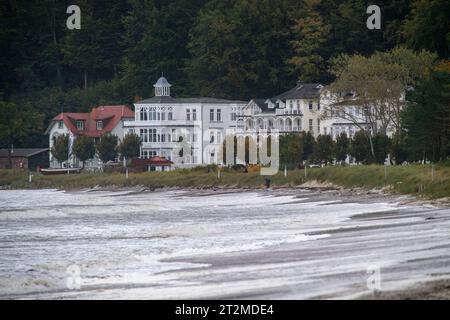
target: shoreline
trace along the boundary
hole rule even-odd
[[[315,181],[308,181],[307,183],[296,186],[277,186],[267,191],[260,188],[213,187],[209,188],[183,188],[177,187],[155,188],[153,189],[142,186],[137,186],[123,187],[115,186],[87,188],[83,188],[75,190],[58,190],[69,193],[122,192],[117,196],[125,196],[146,193],[150,193],[172,191],[178,191],[182,192],[182,196],[205,197],[229,193],[256,192],[275,196],[288,195],[304,197],[301,191],[312,191],[313,197],[320,198],[341,198],[343,202],[360,202],[364,203],[371,202],[375,203],[382,202],[398,203],[400,205],[420,205],[424,206],[435,205],[428,202],[421,201],[412,196],[393,194],[381,189],[366,190],[359,188],[350,189],[341,187],[328,183],[322,183]],[[364,294],[357,296],[350,296],[343,299],[369,300],[375,299],[380,300],[386,299],[391,300],[418,299],[450,299],[450,278],[443,278],[444,274],[434,274],[428,278],[400,286],[392,290],[382,292],[375,294]],[[324,296],[323,299],[333,299],[333,297]],[[370,217],[380,218],[373,215]]]
[[[372,294],[365,294],[355,298],[354,300],[450,300],[450,274],[448,278],[444,278],[435,280],[424,281],[420,281],[416,283],[405,287],[406,288],[387,291],[383,291]]]

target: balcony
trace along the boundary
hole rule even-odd
[[[191,126],[200,127],[201,125],[201,121],[199,120],[145,120],[139,120],[137,121],[124,121],[124,126],[146,127],[151,126],[157,127],[160,126],[164,127],[179,126]]]

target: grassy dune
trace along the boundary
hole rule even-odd
[[[123,174],[114,173],[94,174],[85,173],[80,174],[49,176],[44,176],[34,173],[31,185],[28,181],[29,172],[21,170],[0,170],[0,187],[9,189],[42,188],[74,189],[96,187],[119,187],[142,186],[150,188],[172,187],[189,188],[229,187],[242,188],[263,188],[264,177],[256,173],[247,173],[222,171],[220,180],[217,176],[217,172],[208,172],[204,168],[192,170],[178,170],[170,172],[160,172],[130,173],[128,181]],[[329,182],[347,188],[361,187],[369,189],[376,188],[385,188],[398,193],[418,195],[427,198],[437,198],[450,197],[450,165],[434,165],[434,178],[432,178],[432,165],[391,166],[387,167],[377,165],[344,167],[336,166],[308,169],[306,179],[303,170],[289,170],[286,178],[282,169],[276,176],[271,176],[272,186],[279,187],[288,187],[297,186],[309,181]]]

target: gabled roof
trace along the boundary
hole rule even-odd
[[[75,135],[86,135],[92,137],[98,137],[107,132],[111,132],[123,118],[134,119],[134,113],[131,109],[124,105],[114,105],[112,106],[101,106],[92,109],[91,113],[61,113],[54,117],[49,127],[45,132],[48,133],[53,124],[58,121],[63,121],[66,127]],[[84,121],[84,130],[77,130],[76,123],[77,119]],[[103,121],[103,130],[97,130],[97,121]]]
[[[178,104],[187,103],[200,103],[221,104],[234,104],[232,103],[241,104],[246,104],[248,101],[232,100],[222,99],[205,97],[191,98],[176,98],[168,96],[154,96],[154,97],[143,100],[136,103],[137,104],[141,104],[164,103],[171,103]]]
[[[268,103],[267,104],[267,99],[252,99],[251,102],[255,103],[261,110],[262,113],[269,113],[274,112],[274,110],[275,108],[270,109]]]
[[[29,157],[44,152],[48,152],[49,148],[14,148],[11,153],[11,157]],[[7,157],[8,155],[8,149],[0,149],[0,157]]]
[[[318,98],[320,94],[320,90],[324,87],[318,83],[308,83],[298,82],[296,86],[293,88],[272,98],[271,97],[271,101],[281,100],[286,102],[286,99],[307,99]]]

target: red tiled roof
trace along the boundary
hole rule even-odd
[[[149,159],[150,164],[153,165],[169,165],[173,164],[173,162],[169,160],[164,157],[158,156],[154,156]]]
[[[144,159],[136,158],[132,159],[132,166],[135,167],[143,168],[150,165],[161,166],[170,166],[174,163],[164,157],[156,156],[148,159]]]
[[[111,132],[122,118],[134,118],[134,112],[125,105],[116,105],[114,106],[101,106],[92,109],[91,113],[61,113],[52,119],[54,121],[63,121],[67,128],[75,135],[86,135],[92,137],[98,137],[107,132]],[[84,120],[84,130],[77,130],[76,125],[77,120]],[[103,120],[103,130],[97,130],[97,121]]]

